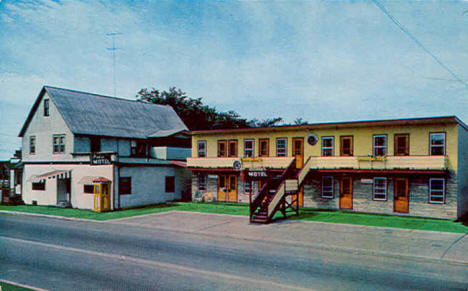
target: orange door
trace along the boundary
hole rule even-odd
[[[229,202],[237,202],[237,176],[235,175],[229,175],[229,176],[228,199]]]
[[[226,201],[227,199],[227,177],[226,175],[219,175],[218,178],[218,196],[217,200],[220,201]]]
[[[340,209],[353,209],[353,191],[352,178],[350,177],[344,177],[341,179],[340,188],[340,202],[339,200],[340,205]]]
[[[295,195],[291,195],[291,199],[294,200],[297,198],[297,200],[296,205],[302,207],[303,207],[303,202],[304,196],[303,187],[301,187],[298,192],[299,193]]]
[[[296,168],[298,168],[298,169],[303,167],[304,157],[304,138],[300,137],[296,137],[292,139],[293,147],[293,155],[296,159]]]
[[[394,210],[395,212],[404,213],[408,213],[409,211],[409,198],[408,183],[408,179],[406,178],[395,178],[394,193]]]

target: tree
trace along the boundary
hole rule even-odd
[[[186,93],[172,86],[168,91],[161,91],[153,88],[150,90],[146,89],[141,89],[136,96],[137,100],[151,103],[171,106],[190,130],[221,129],[242,128],[251,127],[250,122],[245,119],[241,118],[239,114],[234,111],[222,112],[218,112],[216,108],[204,105],[201,98],[191,98],[186,95]]]
[[[276,117],[278,118],[270,118],[262,120],[254,119],[250,121],[250,125],[253,127],[269,127],[276,126],[280,125],[278,123],[282,122],[284,120],[280,117]]]
[[[294,121],[294,123],[292,124],[297,125],[304,125],[308,123],[308,122],[301,117],[297,117]]]

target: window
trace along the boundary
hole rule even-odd
[[[254,157],[254,140],[250,139],[246,140],[244,140],[244,156],[247,157]]]
[[[445,155],[445,133],[430,133],[430,155]]]
[[[29,152],[31,155],[36,153],[36,137],[34,136],[30,136],[29,141]]]
[[[385,135],[374,135],[373,138],[373,156],[377,157],[380,156],[386,156],[387,152],[387,136]]]
[[[246,193],[250,193],[248,194],[252,193],[252,181],[245,181],[244,184],[244,192]]]
[[[409,134],[395,134],[394,139],[394,155],[397,156],[408,156],[409,154]]]
[[[90,151],[94,153],[96,152],[100,152],[101,150],[101,139],[98,137],[90,137]]]
[[[53,153],[55,154],[64,153],[65,151],[65,135],[53,135]]]
[[[219,140],[218,143],[218,157],[227,157],[227,141],[225,140]]]
[[[322,137],[322,156],[333,156],[334,154],[334,137]]]
[[[84,192],[86,194],[93,194],[94,192],[94,185],[84,185],[83,193]]]
[[[430,178],[429,183],[429,202],[432,203],[444,203],[445,201],[445,179],[441,178]]]
[[[334,178],[331,176],[323,176],[322,179],[322,198],[333,198],[334,192]]]
[[[207,177],[205,174],[199,174],[198,177],[198,190],[203,191],[207,190],[206,189]]]
[[[145,143],[142,141],[138,141],[132,140],[131,143],[131,156],[138,157],[145,157],[146,155],[146,143]]]
[[[126,195],[131,194],[132,190],[131,179],[131,177],[120,177],[119,180],[119,195]]]
[[[175,191],[175,177],[173,176],[166,176],[165,179],[165,192],[168,193],[174,193]]]
[[[269,139],[259,139],[259,156],[262,157],[268,157],[269,155]]]
[[[287,156],[287,138],[277,138],[276,141],[276,155],[279,157],[283,156]]]
[[[341,136],[340,139],[340,156],[353,156],[353,136]]]
[[[49,116],[49,99],[44,99],[44,116]]]
[[[206,157],[206,141],[198,141],[197,144],[197,149],[198,157]]]
[[[375,177],[373,180],[373,199],[376,200],[387,200],[387,178],[383,177]]]
[[[238,144],[237,140],[229,140],[229,149],[228,156],[231,157],[237,157],[238,155]]]
[[[45,181],[41,182],[33,182],[32,185],[32,190],[43,191],[45,191]]]

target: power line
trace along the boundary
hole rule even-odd
[[[114,97],[116,97],[116,57],[115,52],[117,49],[115,45],[115,37],[119,35],[122,35],[122,33],[117,32],[113,32],[111,33],[107,33],[106,36],[110,36],[112,39],[112,48],[106,48],[111,51],[112,51],[113,63],[113,81],[114,93]]]
[[[414,36],[394,17],[390,14],[386,8],[379,2],[376,0],[372,0],[375,5],[396,25],[398,26],[400,30],[404,33],[412,40],[424,51],[428,54],[443,68],[458,82],[468,89],[468,83],[467,83],[456,75],[451,69],[447,66],[436,56],[431,52]]]

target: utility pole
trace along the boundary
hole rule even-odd
[[[116,97],[117,96],[116,91],[116,56],[115,52],[117,49],[115,45],[115,37],[123,34],[118,32],[117,32],[113,32],[111,33],[107,33],[106,36],[108,36],[112,38],[112,47],[106,49],[112,51],[113,65],[113,81],[114,97]]]

